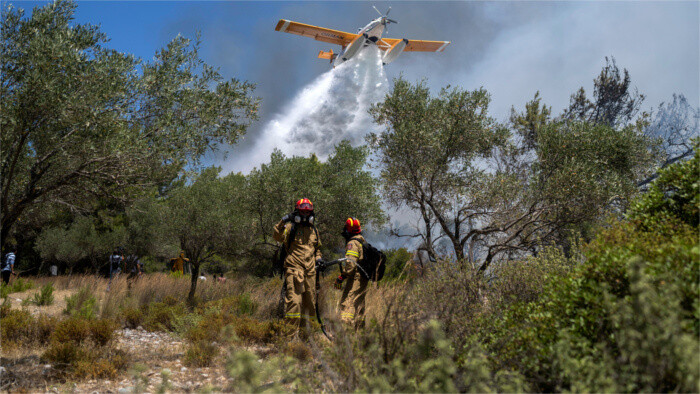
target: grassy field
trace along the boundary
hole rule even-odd
[[[325,352],[332,352],[332,345],[321,333],[319,326],[315,323],[309,340],[290,339],[291,329],[276,317],[281,285],[280,278],[263,279],[248,277],[230,278],[224,283],[215,283],[211,279],[199,282],[194,306],[185,302],[191,278],[156,273],[142,276],[130,286],[124,276],[111,280],[90,275],[22,278],[20,289],[31,286],[28,290],[9,293],[3,306],[2,343],[2,364],[6,369],[2,379],[2,389],[24,391],[47,390],[66,390],[121,389],[133,391],[184,390],[237,390],[238,374],[249,374],[244,370],[238,372],[231,359],[264,361],[279,372],[279,367],[300,364],[305,369],[318,368]],[[332,286],[333,274],[322,279],[322,313],[329,330],[337,336],[346,335],[338,321],[337,306],[340,295]],[[387,310],[387,303],[401,293],[402,284],[374,288],[367,298],[369,320],[376,320]],[[246,383],[251,390],[258,386],[294,389],[294,382],[282,375],[265,377],[261,376]],[[53,289],[53,302],[49,305],[37,306],[29,302],[47,286]],[[329,380],[328,390],[337,390]],[[268,368],[257,368],[260,375]]]

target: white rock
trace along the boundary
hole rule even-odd
[[[118,394],[129,394],[134,392],[133,387],[124,387],[126,388],[121,388],[118,390]]]
[[[185,366],[181,367],[180,371],[183,372],[187,371],[187,367],[183,367]]]

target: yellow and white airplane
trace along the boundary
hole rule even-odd
[[[435,41],[381,38],[388,23],[399,23],[387,17],[391,7],[384,16],[374,7],[381,16],[373,20],[364,27],[359,29],[357,34],[310,25],[282,19],[277,24],[275,30],[312,38],[319,41],[342,45],[342,51],[337,54],[332,50],[319,52],[318,58],[330,60],[334,67],[339,65],[355,56],[361,48],[373,44],[385,52],[382,58],[383,64],[387,64],[393,61],[403,52],[413,51],[426,52],[441,52],[451,42],[447,41]]]

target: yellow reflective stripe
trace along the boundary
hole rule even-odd
[[[343,313],[342,312],[341,317],[345,317],[354,318],[354,314],[352,313]]]
[[[349,251],[346,251],[346,256],[352,256],[358,258],[359,258],[359,253],[351,250],[347,250]]]
[[[288,318],[299,318],[301,317],[301,313],[286,313],[285,317],[286,316]]]

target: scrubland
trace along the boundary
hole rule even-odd
[[[698,222],[700,191],[697,175],[700,161],[696,158],[663,171],[648,193],[634,201],[624,218],[611,218],[587,244],[573,239],[567,251],[555,247],[543,248],[534,256],[497,261],[486,274],[445,258],[420,270],[410,269],[370,286],[366,327],[355,331],[338,323],[336,307],[340,293],[332,289],[333,274],[322,279],[321,311],[333,341],[326,340],[314,322],[308,335],[292,336],[292,329],[277,317],[281,280],[229,273],[227,282],[201,281],[194,300],[186,302],[190,279],[158,273],[145,275],[130,286],[123,276],[111,281],[93,276],[18,278],[2,290],[3,302],[0,314],[3,374],[0,389],[12,391],[122,391],[339,392],[362,391],[399,392],[700,392],[700,318]]]

